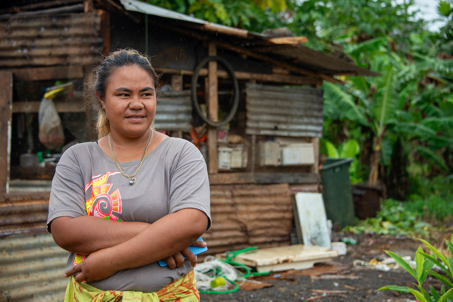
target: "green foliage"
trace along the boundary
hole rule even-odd
[[[417,250],[415,257],[416,266],[415,269],[400,256],[390,251],[385,252],[391,257],[416,280],[415,289],[407,286],[397,286],[391,285],[380,288],[379,290],[389,290],[407,293],[411,293],[419,302],[450,301],[453,299],[453,257],[453,234],[451,238],[445,242],[449,250],[450,255],[448,256],[443,255],[438,249],[425,240],[421,239],[420,240],[429,250],[430,254],[426,253],[420,246]],[[433,286],[429,286],[429,291],[426,290],[423,285],[429,275],[443,283],[442,289],[438,292]],[[442,275],[434,270],[435,265],[442,270]]]
[[[252,31],[260,32],[266,29],[271,28],[279,27],[284,25],[284,20],[278,16],[280,13],[286,10],[289,5],[286,0],[237,0],[233,1],[223,0],[176,0],[172,1],[154,0],[147,0],[148,3],[186,14],[211,22],[229,26],[243,28]]]
[[[360,165],[358,161],[358,155],[360,152],[360,148],[359,143],[355,140],[351,139],[346,141],[339,146],[338,150],[332,142],[324,138],[325,139],[321,139],[320,145],[321,153],[325,155],[328,158],[350,158],[353,160],[349,166],[349,170],[350,182],[353,184],[363,182],[361,175],[361,169]]]
[[[419,213],[409,210],[405,207],[405,203],[400,202],[392,199],[389,199],[381,204],[381,208],[376,217],[367,219],[359,222],[356,226],[346,226],[344,230],[356,233],[363,233],[365,232],[383,235],[395,235],[416,236],[427,237],[432,228],[430,224],[425,222],[420,219]]]

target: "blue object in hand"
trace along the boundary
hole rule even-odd
[[[189,246],[189,248],[192,252],[193,254],[197,255],[202,253],[208,250],[208,249],[209,248],[205,247]],[[160,260],[159,259],[158,264],[163,267],[168,265],[167,264],[165,261],[165,260]],[[200,237],[196,240],[202,241],[202,237]]]

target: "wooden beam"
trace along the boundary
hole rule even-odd
[[[8,67],[31,66],[40,66],[44,65],[48,66],[57,65],[69,66],[70,64],[79,65],[95,65],[100,62],[100,58],[98,54],[93,53],[90,55],[85,54],[83,55],[66,56],[56,57],[34,57],[27,59],[0,59],[0,64],[3,68]]]
[[[0,16],[0,20],[3,20],[13,18],[21,18],[34,16],[38,16],[46,14],[48,15],[57,14],[70,13],[77,12],[81,12],[85,9],[83,4],[76,4],[74,5],[69,5],[61,7],[55,8],[44,9],[36,11],[18,12],[20,13],[12,14],[5,14]]]
[[[70,112],[85,112],[84,103],[83,98],[71,98],[70,102],[54,102],[57,111],[65,113]],[[39,109],[41,101],[14,101],[12,107],[12,113],[35,113],[39,112]]]
[[[271,38],[267,40],[275,44],[290,44],[292,45],[297,44],[304,43],[308,42],[307,38],[302,36],[298,36],[300,37],[281,37]]]
[[[265,74],[245,72],[239,71],[234,71],[235,75],[238,80],[244,80],[266,82],[279,83],[301,85],[317,85],[318,83],[322,83],[322,80],[311,77],[305,77],[296,75],[286,74]],[[187,70],[183,70],[167,68],[156,68],[156,71],[160,73],[180,75],[193,75],[193,71]],[[231,77],[227,72],[222,70],[217,70],[217,77],[226,79]],[[202,68],[199,73],[200,77],[207,75],[208,71],[206,68]]]
[[[6,193],[7,191],[9,176],[10,158],[9,153],[10,149],[12,106],[13,76],[12,72],[6,71],[0,71],[0,143],[0,193]]]
[[[14,78],[23,81],[38,81],[42,80],[63,79],[72,79],[83,78],[83,68],[80,66],[60,66],[58,67],[40,67],[36,68],[14,69],[9,70],[14,74]]]
[[[218,121],[218,90],[217,67],[217,61],[209,61],[208,66],[207,91],[208,115],[208,119],[214,121]],[[208,172],[214,174],[218,172],[218,161],[217,138],[217,128],[209,126],[208,131],[208,137],[207,141],[208,145]],[[215,43],[209,43],[208,50],[208,56],[216,56],[217,51]]]
[[[209,177],[211,186],[212,185],[239,184],[288,184],[286,183],[295,184],[317,184],[320,182],[319,175],[314,173],[280,172],[267,172],[251,173],[247,172],[245,173],[226,173],[210,174]]]

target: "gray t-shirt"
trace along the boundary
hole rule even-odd
[[[130,185],[129,180],[119,172],[113,160],[105,154],[95,142],[77,144],[64,152],[57,166],[53,180],[49,203],[48,224],[55,218],[63,216],[75,217],[87,215],[122,221],[137,221],[151,223],[170,213],[186,208],[196,208],[205,213],[210,221],[210,196],[208,175],[205,161],[198,149],[187,140],[175,138],[167,138],[161,144],[145,157],[143,164],[137,175],[135,184]],[[162,267],[155,263],[136,268],[120,271],[106,279],[90,283],[101,290],[132,290],[144,292],[152,292],[158,290],[192,270],[191,264],[187,261],[180,268],[172,269]],[[122,169],[129,175],[135,172],[139,161],[121,163]],[[71,254],[68,260],[67,269],[83,260],[83,257]]]

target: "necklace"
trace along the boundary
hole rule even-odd
[[[136,180],[136,176],[140,169],[143,163],[147,149],[151,140],[153,135],[153,131],[151,129],[151,132],[146,143],[142,156],[138,165],[134,173],[130,175],[126,174],[122,168],[121,167],[117,159],[115,152],[114,152],[111,140],[111,134],[109,134],[108,139],[109,147],[114,159],[114,161],[121,174],[125,177],[129,179],[129,184],[132,185],[134,184]]]

